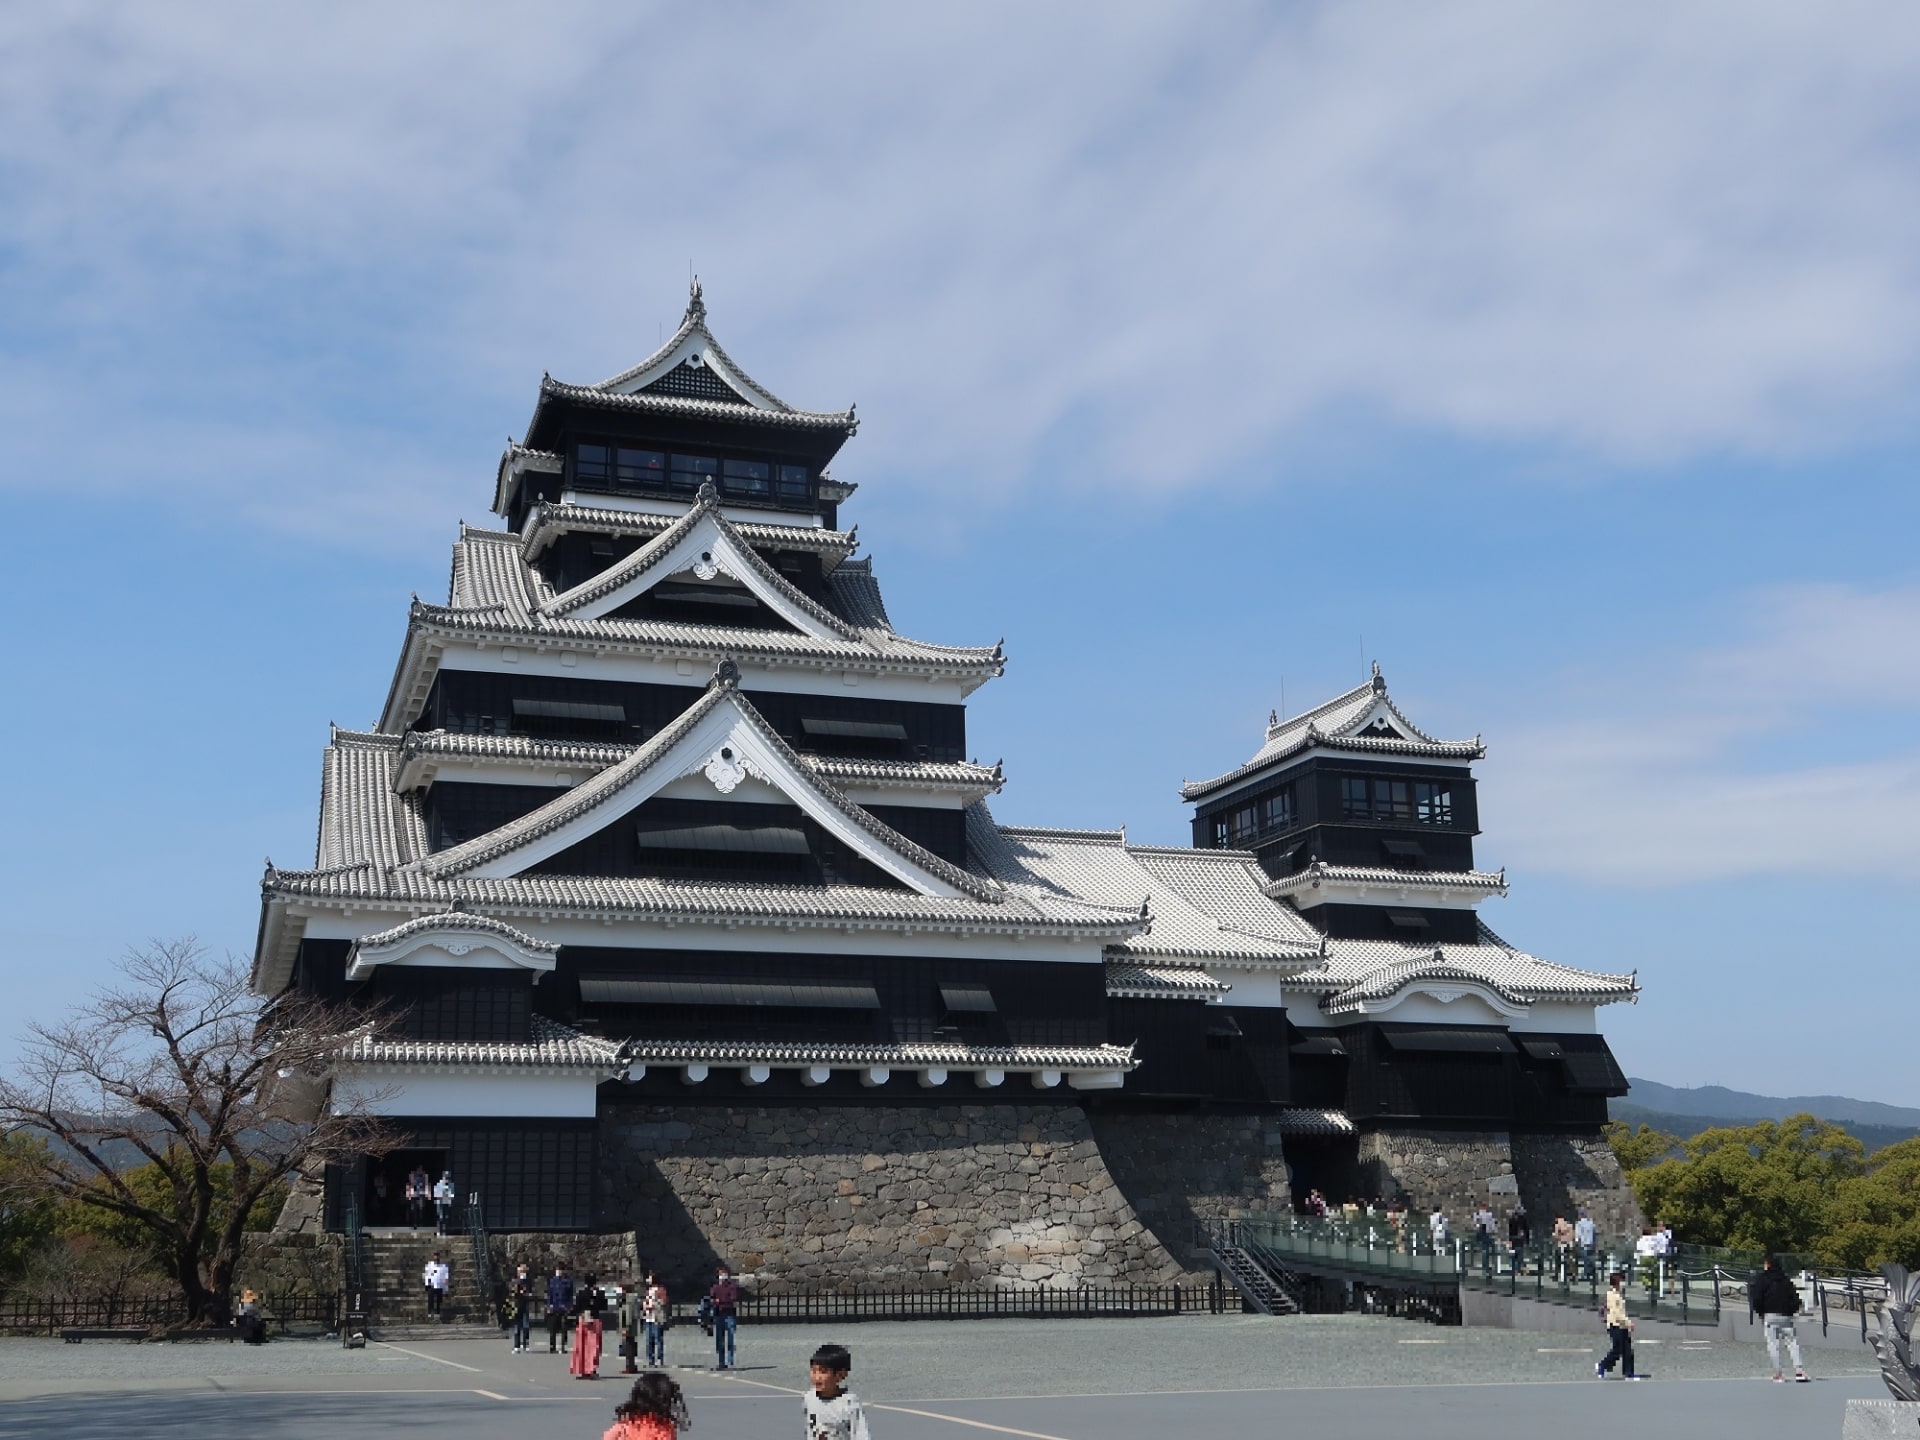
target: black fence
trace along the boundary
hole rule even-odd
[[[10,1294],[0,1296],[0,1335],[54,1335],[67,1328],[164,1330],[185,1323],[188,1313],[182,1297],[38,1297]],[[260,1308],[271,1329],[284,1334],[293,1325],[336,1331],[340,1314],[340,1298],[336,1295],[289,1294],[263,1296]]]
[[[1063,1288],[910,1290],[864,1289],[851,1292],[825,1291],[743,1296],[739,1305],[739,1318],[744,1324],[771,1323],[847,1322],[869,1320],[1114,1317],[1236,1313],[1242,1308],[1238,1294],[1224,1295],[1219,1285],[1173,1285]],[[694,1306],[674,1306],[676,1326],[694,1324]]]

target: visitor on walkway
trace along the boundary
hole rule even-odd
[[[1581,1278],[1590,1282],[1595,1278],[1595,1264],[1596,1230],[1594,1222],[1582,1207],[1573,1226],[1575,1242],[1580,1254],[1582,1269]]]
[[[1572,1262],[1575,1233],[1574,1225],[1562,1214],[1556,1213],[1551,1232],[1552,1242],[1555,1250],[1556,1268],[1556,1278],[1562,1285],[1570,1283],[1574,1275]]]
[[[622,1374],[638,1374],[639,1341],[644,1293],[640,1282],[630,1278],[621,1284],[617,1305],[618,1349],[623,1362]]]
[[[530,1334],[536,1295],[536,1285],[527,1265],[523,1263],[518,1266],[512,1284],[509,1299],[513,1330],[513,1353],[525,1353],[529,1347]]]
[[[1641,1235],[1634,1243],[1634,1265],[1641,1281],[1650,1291],[1658,1282],[1658,1270],[1657,1241],[1651,1226],[1643,1226]]]
[[[1525,1253],[1531,1242],[1531,1227],[1529,1217],[1522,1202],[1516,1201],[1509,1215],[1507,1225],[1509,1246],[1512,1256],[1513,1269],[1516,1276],[1524,1273]]]
[[[1483,1274],[1490,1274],[1492,1270],[1495,1239],[1495,1219],[1490,1200],[1481,1204],[1474,1213],[1473,1224]]]
[[[715,1284],[710,1288],[707,1299],[711,1302],[713,1330],[718,1370],[734,1369],[737,1314],[740,1291],[727,1266],[723,1264],[717,1267]]]
[[[1771,1377],[1776,1384],[1783,1382],[1782,1350],[1783,1342],[1789,1351],[1797,1383],[1808,1383],[1810,1378],[1805,1370],[1794,1318],[1802,1308],[1799,1290],[1785,1274],[1776,1255],[1770,1254],[1765,1257],[1763,1269],[1751,1286],[1750,1301],[1753,1311],[1762,1316],[1764,1333],[1773,1372]]]
[[[575,1301],[575,1283],[568,1274],[566,1264],[557,1264],[546,1288],[547,1318],[550,1353],[566,1353],[570,1337],[568,1328]]]
[[[651,1365],[665,1365],[664,1336],[669,1325],[670,1305],[668,1294],[655,1272],[648,1272],[642,1304],[642,1321],[644,1333],[646,1364]]]
[[[442,1318],[444,1302],[450,1283],[450,1268],[439,1252],[434,1252],[423,1267],[422,1278],[426,1302],[426,1312],[429,1319]]]
[[[850,1352],[845,1346],[825,1343],[816,1350],[810,1360],[811,1389],[804,1398],[805,1440],[871,1440],[863,1405],[856,1395],[844,1388],[852,1366]]]
[[[1439,1255],[1444,1253],[1447,1247],[1449,1238],[1449,1221],[1440,1205],[1437,1201],[1427,1222],[1434,1254]]]
[[[1616,1270],[1610,1275],[1609,1288],[1603,1300],[1605,1324],[1612,1344],[1609,1354],[1596,1365],[1596,1378],[1605,1379],[1617,1361],[1621,1364],[1623,1378],[1632,1382],[1640,1379],[1635,1372],[1631,1336],[1634,1326],[1626,1308],[1624,1290],[1626,1279],[1625,1272]]]
[[[1654,1251],[1662,1293],[1672,1293],[1672,1262],[1674,1239],[1671,1227],[1664,1221],[1656,1221],[1653,1231]]]
[[[635,1381],[628,1400],[616,1409],[614,1425],[605,1432],[602,1440],[675,1440],[680,1429],[688,1427],[690,1423],[681,1387],[666,1375],[654,1372],[643,1375]]]
[[[431,1183],[430,1178],[423,1165],[417,1165],[405,1181],[404,1199],[406,1203],[409,1227],[418,1229],[424,1222],[430,1197]]]
[[[450,1171],[445,1171],[432,1188],[432,1197],[435,1209],[437,1232],[443,1236],[449,1234],[449,1223],[456,1196],[456,1191]]]
[[[569,1370],[574,1377],[585,1379],[599,1379],[598,1370],[603,1340],[603,1326],[596,1307],[590,1303],[579,1306]],[[589,1286],[589,1295],[594,1293]]]

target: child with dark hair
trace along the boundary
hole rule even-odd
[[[851,1352],[842,1345],[829,1343],[818,1348],[810,1360],[811,1390],[804,1399],[806,1440],[871,1440],[863,1406],[857,1396],[843,1387],[851,1369]]]
[[[674,1440],[680,1430],[690,1428],[690,1421],[681,1387],[664,1373],[648,1371],[635,1381],[629,1399],[615,1410],[615,1425],[606,1431],[603,1440]]]

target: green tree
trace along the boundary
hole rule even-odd
[[[1889,1261],[1920,1270],[1920,1137],[1883,1148],[1868,1158],[1865,1173],[1840,1184],[1831,1209],[1830,1227],[1816,1249],[1826,1263],[1859,1270],[1872,1270]]]
[[[1680,1145],[1679,1137],[1644,1123],[1637,1127],[1618,1121],[1608,1121],[1602,1130],[1624,1172],[1631,1174],[1673,1153]]]
[[[1628,1177],[1644,1213],[1670,1222],[1682,1240],[1742,1249],[1811,1252],[1829,1231],[1841,1189],[1866,1172],[1864,1146],[1842,1128],[1801,1113],[1786,1120],[1704,1131],[1682,1143],[1682,1154],[1632,1171]]]
[[[60,1205],[34,1182],[46,1143],[33,1135],[14,1132],[0,1135],[0,1285],[19,1275],[29,1256],[54,1236],[60,1217]]]

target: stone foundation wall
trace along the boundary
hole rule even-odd
[[[1428,1215],[1436,1203],[1442,1207],[1456,1236],[1468,1232],[1474,1210],[1491,1195],[1495,1211],[1503,1216],[1519,1193],[1511,1139],[1505,1132],[1434,1132],[1407,1130],[1377,1130],[1360,1135],[1358,1146],[1359,1175],[1364,1193],[1389,1200],[1397,1193],[1406,1195],[1414,1215]]]
[[[306,1233],[286,1234],[277,1231],[246,1234],[241,1258],[235,1272],[235,1294],[248,1287],[269,1295],[319,1295],[340,1293],[344,1279],[344,1236],[317,1233],[317,1225]]]
[[[490,1235],[490,1247],[496,1277],[510,1277],[520,1263],[526,1263],[534,1276],[551,1276],[557,1264],[566,1264],[576,1281],[592,1275],[602,1280],[638,1279],[644,1262],[636,1234],[630,1231],[587,1234],[572,1232],[506,1232]]]
[[[1291,1208],[1290,1177],[1281,1134],[1268,1128],[1271,1121],[1262,1116],[1096,1111],[1090,1115],[1092,1129],[1110,1174],[1135,1213],[1166,1250],[1201,1275],[1206,1271],[1193,1240],[1203,1220]]]
[[[1610,1146],[1604,1138],[1520,1133],[1512,1135],[1513,1158],[1521,1194],[1534,1221],[1535,1235],[1544,1235],[1556,1212],[1573,1219],[1579,1207],[1586,1207],[1602,1236],[1637,1235],[1643,1222],[1641,1213]]]
[[[1142,1222],[1111,1175],[1083,1110],[1057,1105],[718,1108],[626,1105],[602,1113],[600,1224],[637,1233],[641,1263],[660,1269],[670,1285],[704,1284],[722,1258],[748,1277],[760,1293],[843,1287],[1062,1286],[1165,1283],[1186,1271]]]

